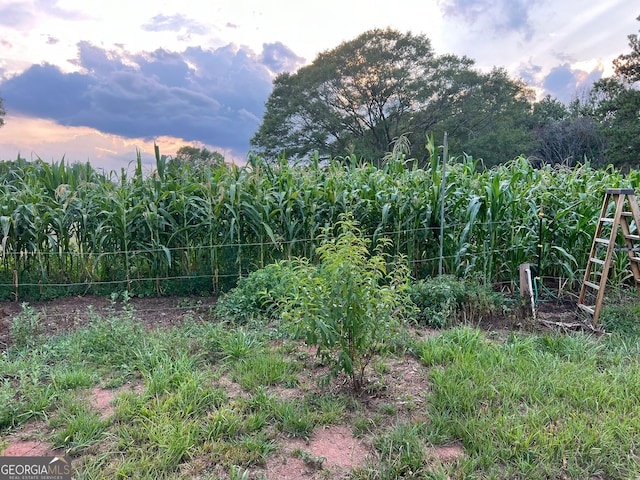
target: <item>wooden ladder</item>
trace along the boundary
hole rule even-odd
[[[638,292],[640,292],[640,212],[633,188],[607,189],[589,257],[578,302],[578,309],[592,316],[592,323],[596,325],[603,301],[606,283],[615,248],[619,230],[621,228],[630,265]],[[634,233],[631,229],[632,220],[634,225]]]

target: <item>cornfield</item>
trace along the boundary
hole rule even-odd
[[[157,154],[155,172],[144,176],[139,156],[133,174],[100,173],[87,164],[28,162],[22,159],[0,163],[0,232],[1,238],[0,299],[36,299],[70,294],[103,293],[126,290],[139,295],[213,292],[233,286],[239,277],[276,260],[298,256],[313,258],[321,229],[335,225],[341,213],[352,212],[363,233],[375,243],[381,237],[392,239],[392,255],[404,255],[414,278],[436,275],[439,270],[441,225],[443,234],[442,263],[443,272],[462,276],[473,275],[486,282],[512,284],[517,281],[519,265],[524,262],[537,263],[539,254],[542,275],[578,281],[586,261],[606,188],[638,187],[640,173],[633,171],[625,175],[615,169],[597,170],[585,165],[574,168],[552,167],[534,168],[524,157],[485,171],[471,157],[459,158],[447,166],[445,181],[435,148],[425,168],[399,154],[391,158],[379,169],[353,156],[321,165],[317,160],[305,165],[291,165],[283,158],[273,163],[252,157],[245,166],[228,165],[193,171],[167,169],[167,159]],[[612,276],[622,283],[625,279],[623,261]],[[538,252],[540,211],[544,213],[541,248]],[[444,202],[444,225],[439,218],[442,198]]]

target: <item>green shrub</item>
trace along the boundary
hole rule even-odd
[[[14,346],[20,349],[25,348],[30,348],[42,343],[43,337],[45,333],[45,326],[40,317],[40,313],[35,311],[28,303],[22,303],[22,310],[13,320],[11,324],[11,336]]]
[[[216,315],[220,318],[243,323],[256,316],[263,317],[273,317],[277,316],[283,298],[289,294],[290,286],[291,266],[286,262],[277,262],[266,266],[240,279],[236,287],[220,298],[216,306]]]
[[[418,310],[417,317],[418,322],[435,328],[443,328],[461,320],[477,320],[500,308],[502,304],[502,296],[487,287],[471,281],[465,281],[452,276],[445,275],[417,281],[411,285],[409,294],[412,301]]]

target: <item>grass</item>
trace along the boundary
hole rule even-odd
[[[468,326],[456,326],[416,341],[409,333],[393,355],[415,363],[430,380],[427,391],[396,390],[399,377],[388,357],[375,359],[373,371],[380,386],[371,393],[354,394],[337,379],[328,387],[315,381],[326,368],[304,355],[296,355],[292,344],[272,341],[259,330],[193,320],[172,328],[146,333],[132,311],[102,319],[92,316],[84,328],[60,336],[38,337],[37,343],[24,342],[0,354],[0,448],[7,447],[7,434],[37,419],[44,423],[37,436],[73,455],[77,478],[262,478],[261,470],[272,455],[282,455],[282,440],[288,438],[312,439],[314,432],[325,426],[346,424],[374,453],[367,463],[353,469],[350,478],[364,480],[405,478],[442,479],[636,478],[640,473],[640,349],[637,334],[625,311],[608,317],[620,330],[604,337],[557,333],[492,335]],[[84,391],[96,386],[116,387],[125,383],[138,385],[137,390],[123,389],[114,399],[114,414],[104,419],[90,403]],[[461,445],[465,455],[446,464],[432,460],[429,448],[451,444]],[[294,453],[309,467],[330,478],[325,459],[301,447]],[[33,326],[35,312],[27,310],[20,319],[28,332]]]

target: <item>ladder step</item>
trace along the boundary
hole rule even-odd
[[[578,307],[582,310],[592,315],[594,314],[596,308],[582,304],[578,304]]]
[[[625,238],[631,240],[640,241],[640,235],[634,234],[624,235]]]
[[[599,221],[603,222],[612,223],[614,222],[614,218],[604,217],[603,217],[599,219],[601,220]]]
[[[605,245],[608,245],[609,243],[609,239],[603,238],[595,238],[595,242],[598,243]]]
[[[589,281],[584,281],[583,283],[584,285],[596,290],[598,290],[600,289],[600,285],[597,284]]]
[[[621,215],[625,217],[633,217],[633,212],[625,211],[620,213],[622,214]]]
[[[594,263],[601,265],[604,265],[605,263],[605,261],[597,258],[590,258],[590,260],[593,264]]]
[[[638,263],[640,263],[640,257],[632,256],[629,257],[630,261]]]

